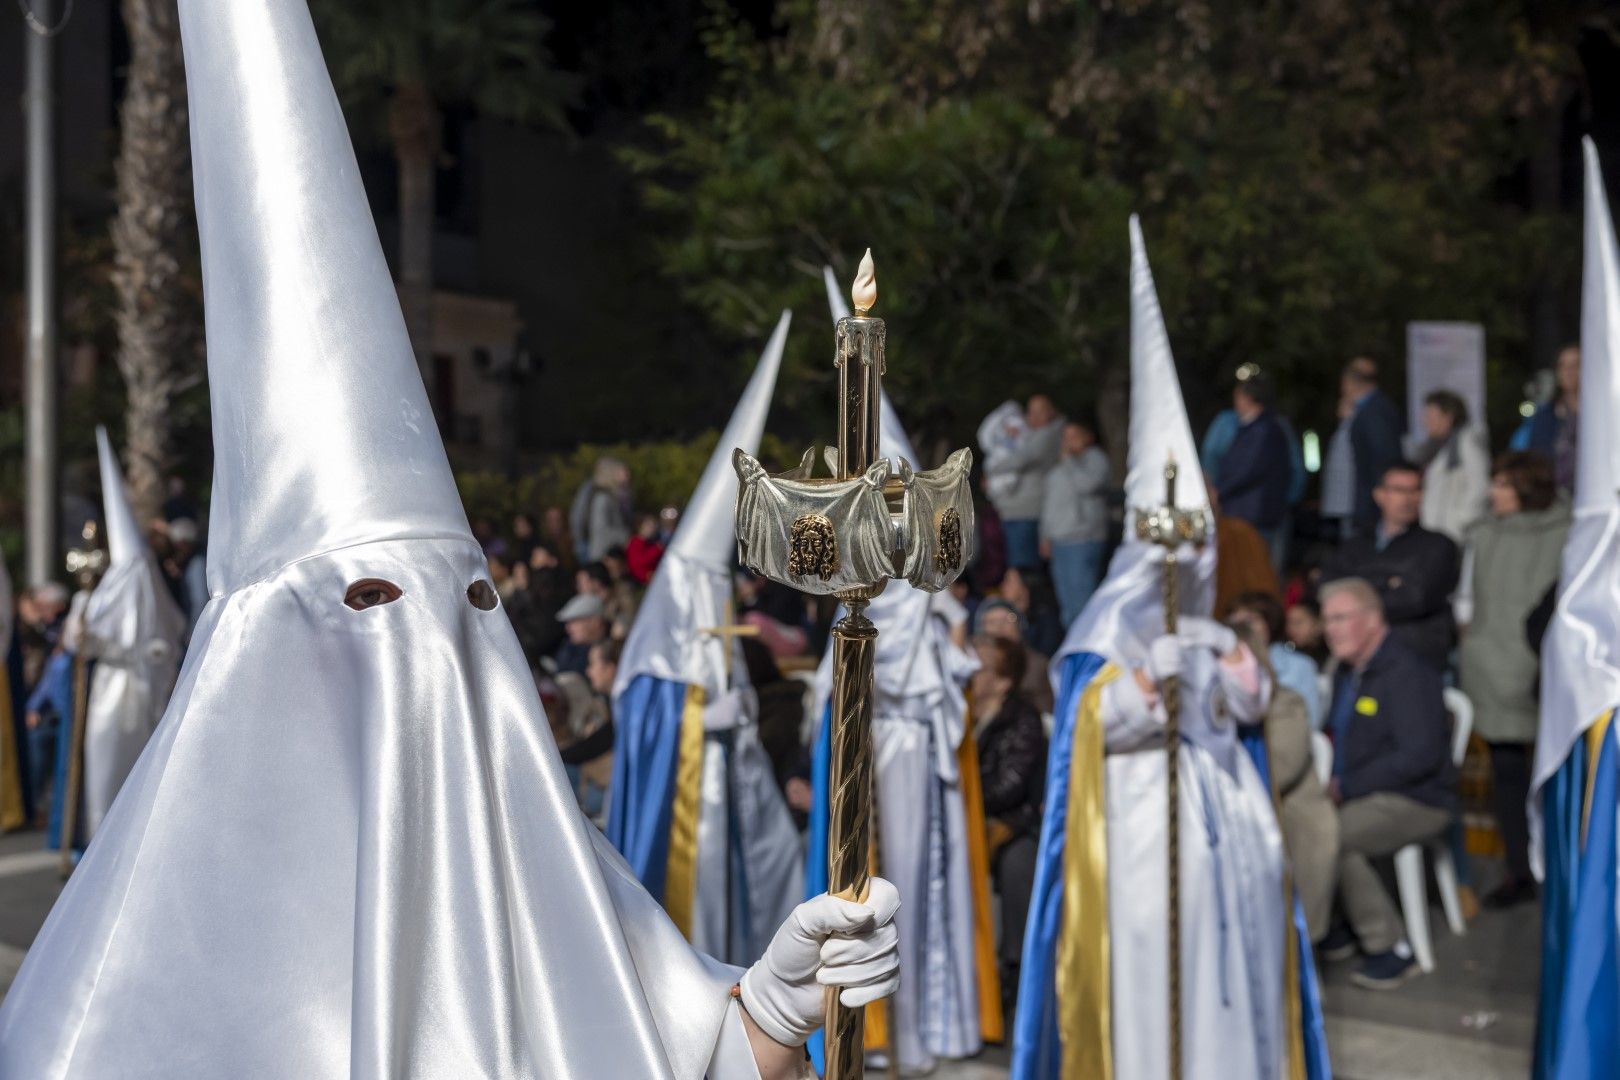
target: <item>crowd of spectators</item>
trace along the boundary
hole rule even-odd
[[[1538,718],[1539,624],[1550,610],[1571,515],[1568,503],[1578,440],[1579,350],[1571,347],[1559,356],[1556,393],[1514,432],[1507,452],[1492,460],[1487,437],[1458,393],[1440,388],[1423,397],[1422,428],[1407,437],[1373,360],[1358,358],[1345,365],[1339,385],[1338,421],[1323,458],[1319,500],[1312,515],[1295,461],[1299,442],[1274,408],[1270,384],[1252,365],[1239,370],[1232,407],[1210,425],[1201,450],[1217,524],[1217,610],[1256,647],[1276,676],[1268,733],[1284,828],[1311,936],[1326,959],[1363,957],[1352,979],[1373,989],[1397,986],[1416,970],[1402,921],[1374,865],[1411,842],[1462,844],[1448,687],[1459,688],[1469,704],[1476,743],[1488,756],[1492,807],[1505,858],[1484,906],[1502,909],[1534,899],[1525,810]],[[1300,766],[1300,720],[1328,738],[1333,761],[1328,784],[1316,785]],[[1263,545],[1278,576],[1259,565]],[[1478,906],[1465,883],[1464,909]]]
[[[1267,722],[1272,778],[1308,927],[1324,958],[1363,954],[1355,979],[1371,987],[1395,986],[1414,970],[1401,921],[1373,864],[1410,842],[1457,842],[1457,787],[1445,687],[1458,686],[1472,703],[1476,733],[1487,747],[1506,870],[1484,903],[1504,907],[1534,899],[1524,809],[1537,724],[1538,634],[1558,579],[1578,437],[1579,350],[1567,349],[1558,360],[1556,397],[1532,413],[1493,462],[1485,432],[1456,393],[1438,389],[1424,400],[1422,429],[1408,439],[1371,359],[1352,359],[1338,384],[1337,424],[1322,459],[1319,498],[1312,503],[1300,440],[1265,373],[1247,363],[1199,446],[1217,538],[1216,614],[1241,635],[1275,679]],[[980,427],[978,533],[970,567],[951,592],[968,614],[980,668],[969,688],[994,880],[1001,895],[1003,969],[1015,971],[1035,859],[1053,698],[1050,659],[1098,586],[1124,522],[1118,463],[1110,460],[1091,421],[1063,415],[1047,395],[996,408]],[[628,467],[604,456],[568,504],[472,523],[496,589],[533,672],[581,806],[599,822],[605,810],[613,743],[611,696],[622,644],[680,520],[677,509],[635,507]],[[748,679],[758,693],[760,737],[801,826],[809,804],[804,683],[790,677],[813,670],[827,644],[834,606],[735,568],[734,594]],[[147,535],[172,591],[193,626],[208,598],[201,510],[177,481]],[[73,597],[50,582],[21,591],[16,604],[24,695],[62,644]],[[62,720],[44,710],[27,714],[31,760],[51,763]],[[1330,740],[1333,766],[1325,783],[1317,777],[1315,741]],[[52,780],[39,770],[36,792]]]

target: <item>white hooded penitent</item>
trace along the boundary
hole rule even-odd
[[[104,428],[96,429],[109,560],[107,570],[90,597],[84,613],[83,653],[95,662],[87,701],[84,753],[86,836],[93,836],[161,718],[175,683],[186,622],[146,542],[132,508],[117,459]]]
[[[1139,223],[1133,214],[1129,224],[1131,259],[1130,413],[1125,494],[1126,515],[1164,505],[1166,490],[1164,471],[1169,460],[1177,465],[1176,508],[1209,515],[1209,501]],[[1055,682],[1064,656],[1090,651],[1133,664],[1144,663],[1150,643],[1164,632],[1161,586],[1165,549],[1136,538],[1128,519],[1123,542],[1114,554],[1104,580],[1070,628],[1051,668]],[[1213,609],[1215,546],[1209,542],[1201,550],[1180,552],[1181,612],[1208,617]]]
[[[19,1078],[334,1077],[703,1077],[753,1075],[753,1060],[727,992],[738,975],[693,952],[578,810],[517,639],[490,586],[438,436],[309,13],[301,0],[180,0],[205,291],[216,468],[206,605],[168,711],[32,948],[0,1011],[0,1075]],[[754,1000],[820,1003],[816,985],[776,993],[764,974]],[[796,1031],[791,1007],[773,1030]]]

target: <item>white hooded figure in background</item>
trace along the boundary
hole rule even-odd
[[[144,538],[128,498],[118,461],[104,429],[97,427],[97,438],[109,559],[106,572],[89,597],[83,616],[81,652],[94,663],[87,702],[84,752],[86,837],[94,835],[160,719],[175,684],[186,623]]]
[[[696,948],[732,963],[749,964],[760,957],[779,923],[804,895],[800,838],[758,734],[758,693],[750,686],[739,642],[731,635],[738,482],[731,458],[735,447],[757,454],[791,322],[784,311],[695,489],[626,638],[614,688],[615,757],[607,834]]]
[[[1269,792],[1238,739],[1237,724],[1259,722],[1269,702],[1270,684],[1256,659],[1228,628],[1211,620],[1216,552],[1212,543],[1179,551],[1179,634],[1166,635],[1162,586],[1166,549],[1135,537],[1129,527],[1103,582],[1072,625],[1051,669],[1061,680],[1051,762],[1073,765],[1048,771],[1041,847],[1021,974],[1013,1074],[1019,1080],[1056,1076],[1059,1039],[1067,1072],[1080,1060],[1097,1069],[1094,1036],[1053,1023],[1054,968],[1062,970],[1069,949],[1084,947],[1057,933],[1056,910],[1081,898],[1066,895],[1064,881],[1101,862],[1090,844],[1090,821],[1079,823],[1080,835],[1064,835],[1078,821],[1069,793],[1099,774],[1106,841],[1107,971],[1103,972],[1111,1025],[1112,1075],[1123,1080],[1154,1080],[1168,1075],[1167,836],[1166,712],[1159,690],[1172,677],[1180,682],[1179,816],[1181,948],[1182,1074],[1190,1080],[1275,1080],[1282,1075],[1286,1052],[1284,969],[1287,917],[1283,901],[1283,847]],[[1177,509],[1209,518],[1207,495],[1138,221],[1131,218],[1131,385],[1126,502],[1130,512],[1164,505],[1166,460],[1178,463]],[[1095,707],[1101,737],[1083,746],[1077,715]],[[1082,756],[1101,752],[1102,762],[1081,762]]]
[[[794,910],[760,963],[743,974],[694,952],[576,807],[525,660],[471,535],[429,406],[304,0],[180,0],[206,305],[216,464],[207,603],[168,711],[27,956],[0,1013],[0,1077],[63,1078],[287,1077],[722,1078],[797,1076],[829,984],[854,1006],[887,994],[897,982],[892,887],[882,882],[864,906],[822,896]]]
[[[967,610],[949,591],[928,593],[896,579],[871,601],[866,615],[879,629],[874,660],[875,690],[872,731],[879,867],[901,892],[902,908],[897,917],[905,976],[889,1007],[891,1046],[903,1075],[920,1075],[934,1069],[937,1058],[958,1059],[974,1055],[982,1048],[974,932],[974,903],[958,755],[969,713],[963,691],[980,664],[967,643]],[[916,463],[916,454],[886,393],[881,400],[879,454]],[[824,724],[834,682],[830,646],[817,670],[816,722]],[[823,272],[834,323],[850,314],[830,267]],[[826,853],[812,844],[812,874],[825,875]],[[814,814],[824,820],[828,811],[818,787]]]

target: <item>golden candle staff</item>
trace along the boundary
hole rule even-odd
[[[72,663],[72,714],[68,737],[68,766],[64,787],[59,856],[59,874],[64,879],[70,875],[74,866],[73,852],[83,785],[83,756],[86,735],[90,661],[82,628],[85,602],[74,602],[69,618],[79,621],[80,629]],[[92,592],[108,567],[108,553],[99,543],[99,528],[92,520],[83,526],[80,546],[69,550],[66,556],[66,568],[84,594]]]
[[[949,587],[968,561],[974,529],[969,450],[958,450],[938,469],[916,472],[909,461],[880,457],[882,378],[885,371],[886,326],[870,314],[878,295],[870,250],[862,258],[851,293],[854,313],[837,323],[834,363],[838,371],[839,414],[837,444],[821,456],[832,476],[815,477],[816,451],[808,450],[797,469],[771,476],[757,460],[737,449],[732,457],[740,479],[737,518],[739,557],[754,573],[811,594],[837,596],[847,613],[832,629],[834,683],[831,702],[828,877],[831,894],[862,902],[866,897],[871,849],[872,722],[876,627],[865,615],[869,602],[895,577],[929,593]],[[826,1076],[832,1080],[857,1080],[864,1075],[863,1011],[844,1007],[829,989],[826,1025]]]
[[[1179,786],[1180,686],[1178,676],[1171,675],[1159,688],[1166,714],[1168,913],[1168,988],[1169,1080],[1180,1080],[1182,1056],[1180,871],[1179,859]],[[1203,512],[1178,509],[1176,502],[1177,465],[1172,454],[1165,465],[1166,494],[1164,506],[1135,511],[1135,530],[1137,538],[1166,548],[1163,567],[1162,594],[1166,635],[1177,634],[1179,598],[1178,549],[1185,544],[1201,545],[1207,540],[1208,522]]]

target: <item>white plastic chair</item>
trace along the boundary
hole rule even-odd
[[[1311,733],[1311,748],[1314,770],[1320,783],[1325,786],[1330,782],[1333,770],[1334,750],[1331,739],[1323,732],[1317,731]]]
[[[1466,928],[1458,895],[1456,869],[1448,830],[1426,843],[1412,843],[1400,849],[1394,857],[1396,879],[1409,943],[1422,971],[1429,974],[1435,965],[1430,929],[1424,862],[1425,847],[1433,860],[1436,880],[1448,926],[1454,935],[1465,936]],[[1473,705],[1460,689],[1448,688],[1444,692],[1444,703],[1453,720],[1452,753],[1454,764],[1460,767],[1465,756],[1473,724]]]

